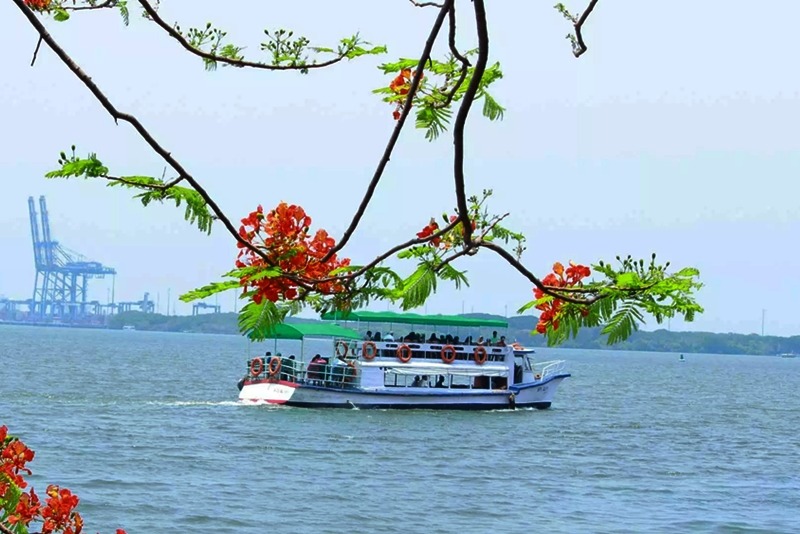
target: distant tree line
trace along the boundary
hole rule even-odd
[[[607,343],[606,337],[600,334],[600,328],[588,328],[580,331],[577,338],[566,341],[561,347],[603,350],[619,350],[696,353],[771,355],[794,352],[800,355],[800,336],[786,337],[704,332],[678,332],[663,330],[635,332],[629,339],[610,347]],[[125,325],[133,325],[137,330],[221,334],[239,334],[236,313],[207,314],[194,316],[169,316],[132,311],[116,315],[111,319],[110,328],[119,330]],[[508,338],[530,346],[546,346],[546,341],[543,336],[530,334],[537,319],[531,316],[517,316],[509,318]],[[486,314],[467,314],[467,316],[497,319],[502,317]],[[290,319],[290,322],[315,322],[312,320]],[[381,325],[374,325],[379,331]]]

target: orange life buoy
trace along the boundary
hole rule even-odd
[[[410,361],[412,357],[412,351],[410,347],[405,344],[401,344],[398,348],[396,352],[398,360],[404,363],[406,363]]]
[[[377,354],[377,349],[375,343],[371,341],[367,341],[363,343],[362,350],[362,355],[365,360],[373,360]],[[369,348],[372,351],[368,351]]]
[[[259,375],[263,372],[264,367],[263,358],[253,358],[252,362],[251,360],[250,371],[251,375],[255,377]]]
[[[281,358],[278,356],[274,356],[269,360],[268,367],[268,374],[273,377],[277,375],[281,368]]]
[[[339,356],[343,358],[347,356],[349,350],[349,346],[347,342],[341,340],[337,342],[336,347],[336,352],[337,356]],[[340,352],[340,348],[343,348],[343,352]]]
[[[445,345],[441,350],[441,358],[444,363],[451,364],[456,358],[456,352],[455,348],[451,345]]]
[[[488,355],[486,349],[482,346],[477,346],[474,351],[474,358],[475,362],[479,365],[483,365],[488,359]]]

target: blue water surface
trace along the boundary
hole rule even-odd
[[[678,354],[541,349],[538,359],[566,359],[574,376],[563,383],[550,410],[477,412],[329,410],[239,405],[235,383],[245,371],[245,359],[268,348],[297,353],[298,346],[253,346],[238,336],[227,336],[0,326],[0,421],[37,451],[30,480],[39,491],[49,483],[60,483],[79,494],[87,532],[111,532],[123,526],[129,534],[171,532],[215,533],[500,532],[800,532],[800,449],[798,445],[800,360],[750,356],[686,354],[686,362],[678,362]],[[312,344],[303,350],[323,350],[327,345]]]

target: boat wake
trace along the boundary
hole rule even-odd
[[[175,406],[239,406],[244,405],[238,401],[201,401],[151,401],[146,404],[152,405]]]

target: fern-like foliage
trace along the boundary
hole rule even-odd
[[[595,302],[588,305],[561,301],[557,315],[558,327],[553,324],[548,325],[545,334],[549,346],[557,345],[576,335],[581,327],[601,327],[601,333],[607,335],[607,344],[615,344],[628,338],[650,317],[660,324],[665,319],[680,315],[687,321],[693,321],[697,313],[701,313],[704,309],[696,302],[696,293],[703,285],[697,281],[700,272],[694,268],[684,268],[672,273],[668,272],[669,263],[658,265],[654,253],[648,264],[643,259],[635,260],[630,256],[623,258],[617,257],[618,267],[602,262],[591,266],[595,273],[605,277],[582,285],[579,292],[561,291],[564,296],[575,298],[591,299]],[[544,305],[551,305],[559,297],[545,294],[542,298],[527,303],[519,309],[519,313]],[[552,288],[557,294],[559,288]]]
[[[184,217],[187,222],[196,226],[202,231],[210,233],[213,222],[216,218],[201,195],[195,190],[191,188],[168,184],[163,180],[148,176],[109,176],[109,170],[98,158],[96,154],[91,153],[86,157],[77,156],[74,144],[69,154],[61,151],[58,161],[59,168],[45,174],[46,178],[68,178],[101,179],[106,180],[109,187],[122,187],[142,191],[134,196],[146,206],[153,202],[173,201],[176,206],[184,206]]]
[[[274,302],[268,300],[264,300],[259,303],[251,301],[242,308],[239,314],[238,321],[238,326],[241,333],[253,341],[261,341],[265,339],[269,339],[274,333],[275,327],[283,322],[291,309],[285,306],[280,306]],[[242,295],[248,298],[249,295]]]
[[[452,117],[452,104],[461,101],[474,75],[474,67],[463,65],[455,56],[449,55],[442,61],[431,58],[425,65],[425,73],[412,104],[416,109],[416,128],[424,130],[426,139],[432,141],[446,131]],[[483,101],[482,111],[484,116],[493,121],[503,119],[505,110],[488,92],[488,87],[503,76],[500,64],[496,63],[484,69],[475,99]],[[407,69],[416,69],[419,60],[404,58],[396,62],[383,64],[378,67],[386,74],[395,75]],[[406,101],[406,93],[396,91],[390,85],[373,90],[373,93],[383,95],[383,101],[391,104],[400,105]],[[477,56],[477,49],[465,52],[465,57]]]

